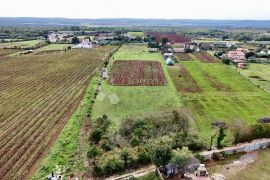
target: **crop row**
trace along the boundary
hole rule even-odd
[[[110,83],[113,85],[134,86],[159,86],[166,85],[167,83],[162,67],[160,63],[161,62],[153,61],[115,61],[112,68],[111,73]]]
[[[90,79],[104,62],[104,57],[115,47],[102,47],[92,50],[75,50],[62,54],[40,55],[20,57],[6,57],[0,60],[0,86],[1,84],[0,99],[1,106],[0,113],[0,176],[4,179],[20,179],[28,175],[31,168],[42,156],[54,141],[66,123],[69,117],[75,109]],[[7,81],[10,83],[1,83]]]

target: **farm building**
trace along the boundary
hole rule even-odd
[[[184,43],[178,43],[174,44],[173,52],[178,53],[182,53],[186,52],[186,51],[188,47],[188,45]]]
[[[85,41],[81,43],[76,45],[73,47],[71,48],[76,49],[89,49],[93,48],[93,47],[92,43],[88,41]]]
[[[109,77],[108,75],[108,71],[107,68],[102,68],[101,73],[103,79],[105,79]]]
[[[245,53],[241,51],[229,51],[227,55],[225,55],[226,58],[233,59],[233,60],[236,59],[246,60]]]
[[[165,59],[170,58],[174,56],[173,53],[164,53],[163,55]]]
[[[227,42],[226,45],[226,47],[231,48],[231,47],[235,47],[236,45],[236,43],[232,42]]]
[[[149,52],[153,53],[158,51],[158,48],[148,48],[148,52]]]
[[[166,65],[174,65],[174,62],[170,57],[166,59]]]
[[[48,41],[52,43],[69,43],[71,42],[73,37],[74,37],[74,34],[68,33],[59,33],[51,32],[48,36]]]

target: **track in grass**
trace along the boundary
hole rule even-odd
[[[111,70],[111,74],[110,83],[111,85],[124,86],[162,86],[167,84],[167,82],[164,74],[162,68],[161,63],[157,61],[128,61],[118,60],[120,61],[115,61]]]
[[[104,52],[112,51],[113,47],[103,47],[92,50],[76,50],[66,53],[47,56],[28,56],[4,58],[0,60],[0,118],[0,174],[2,179],[20,179],[26,177],[33,166],[56,139],[83,96],[89,81],[96,71],[104,62],[104,57],[108,54]]]
[[[182,64],[181,65],[173,67],[170,67],[168,68],[170,76],[171,76],[175,86],[178,92],[202,92],[202,90],[195,80],[194,80],[190,74]]]

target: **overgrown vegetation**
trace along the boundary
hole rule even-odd
[[[193,151],[198,151],[205,148],[205,144],[199,139],[197,135],[191,134],[189,132],[189,123],[191,116],[189,113],[182,109],[181,110],[172,112],[172,114],[167,114],[157,117],[149,117],[142,119],[127,118],[123,120],[119,129],[113,136],[107,131],[110,123],[109,118],[105,115],[94,121],[94,127],[90,137],[91,147],[89,150],[89,157],[92,157],[92,161],[94,168],[94,173],[98,176],[106,176],[136,167],[139,165],[146,164],[152,162],[158,166],[164,166],[174,157],[175,162],[179,160],[175,154],[179,154],[182,150],[186,152],[185,146],[186,147]]]

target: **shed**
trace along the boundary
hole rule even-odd
[[[156,48],[148,48],[148,52],[153,52],[153,53],[158,51],[158,49]]]
[[[166,61],[166,65],[174,65],[174,61],[170,58],[167,58]]]

